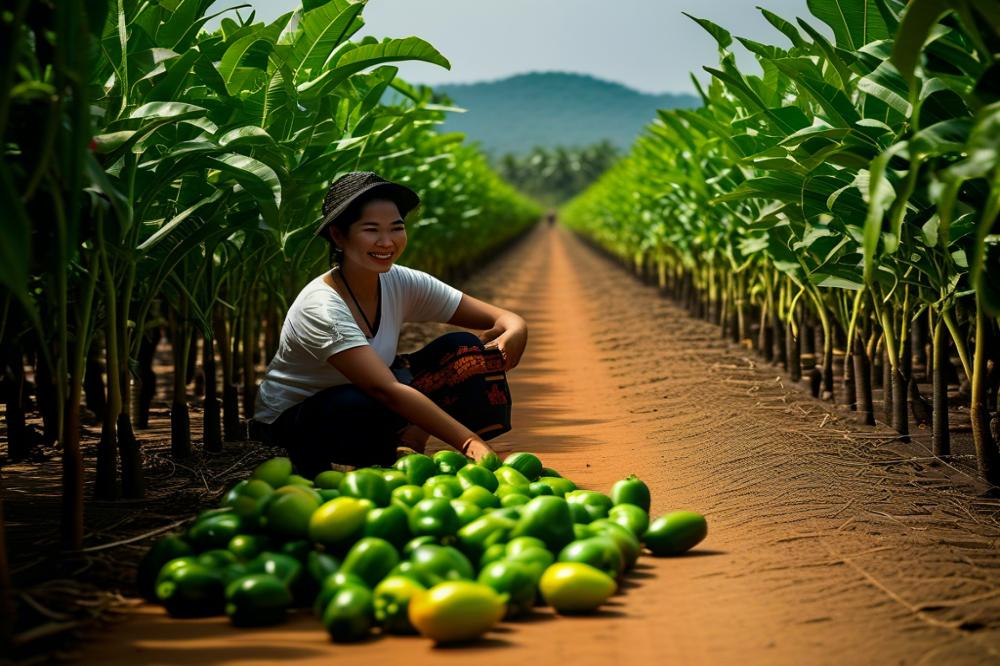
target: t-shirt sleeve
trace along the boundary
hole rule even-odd
[[[331,300],[316,300],[307,303],[297,311],[291,329],[295,340],[304,351],[319,361],[326,362],[330,356],[354,347],[369,344],[363,333],[357,325],[349,309]]]
[[[454,314],[458,307],[462,297],[462,292],[426,272],[407,268],[404,272],[404,320],[411,322],[447,322]]]

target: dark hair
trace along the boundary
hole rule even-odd
[[[334,226],[346,236],[351,225],[359,220],[364,207],[373,201],[387,201],[396,203],[391,197],[375,188],[359,195],[346,207],[344,211],[330,222],[324,229],[324,236],[329,244],[329,262],[332,266],[335,262],[339,265],[343,259],[343,251],[337,247],[329,233],[329,227]],[[328,214],[332,208],[334,191],[331,186],[325,197],[322,210],[324,216]]]

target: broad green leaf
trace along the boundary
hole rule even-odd
[[[908,100],[908,92],[906,82],[890,61],[885,61],[872,73],[861,78],[857,84],[858,89],[875,97],[896,111],[904,117],[910,117],[912,108]]]
[[[364,24],[360,17],[361,12],[365,6],[365,1],[332,0],[327,3],[304,13],[300,25],[303,36],[296,41],[293,49],[295,60],[293,71],[293,80],[297,83],[303,82],[307,73],[314,77],[327,67],[335,50],[361,28]]]
[[[848,50],[856,50],[872,41],[889,38],[889,33],[887,27],[879,12],[874,0],[806,0],[811,13],[830,27],[834,33],[837,45]]]

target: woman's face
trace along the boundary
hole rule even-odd
[[[387,200],[372,200],[363,207],[360,218],[349,226],[347,235],[332,225],[330,227],[331,236],[344,253],[344,263],[349,262],[373,271],[384,272],[390,269],[394,261],[402,254],[407,242],[407,236],[404,222],[395,203]]]

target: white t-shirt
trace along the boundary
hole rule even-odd
[[[370,344],[388,368],[396,357],[401,323],[429,321],[446,322],[455,314],[463,293],[425,272],[394,264],[389,271],[381,274],[381,318],[375,338],[367,338],[358,325],[345,300],[322,279],[326,273],[315,278],[304,287],[290,307],[283,324],[276,354],[269,363],[255,400],[254,420],[269,423],[274,422],[284,410],[327,387],[351,383],[326,360],[334,354],[354,347]]]

